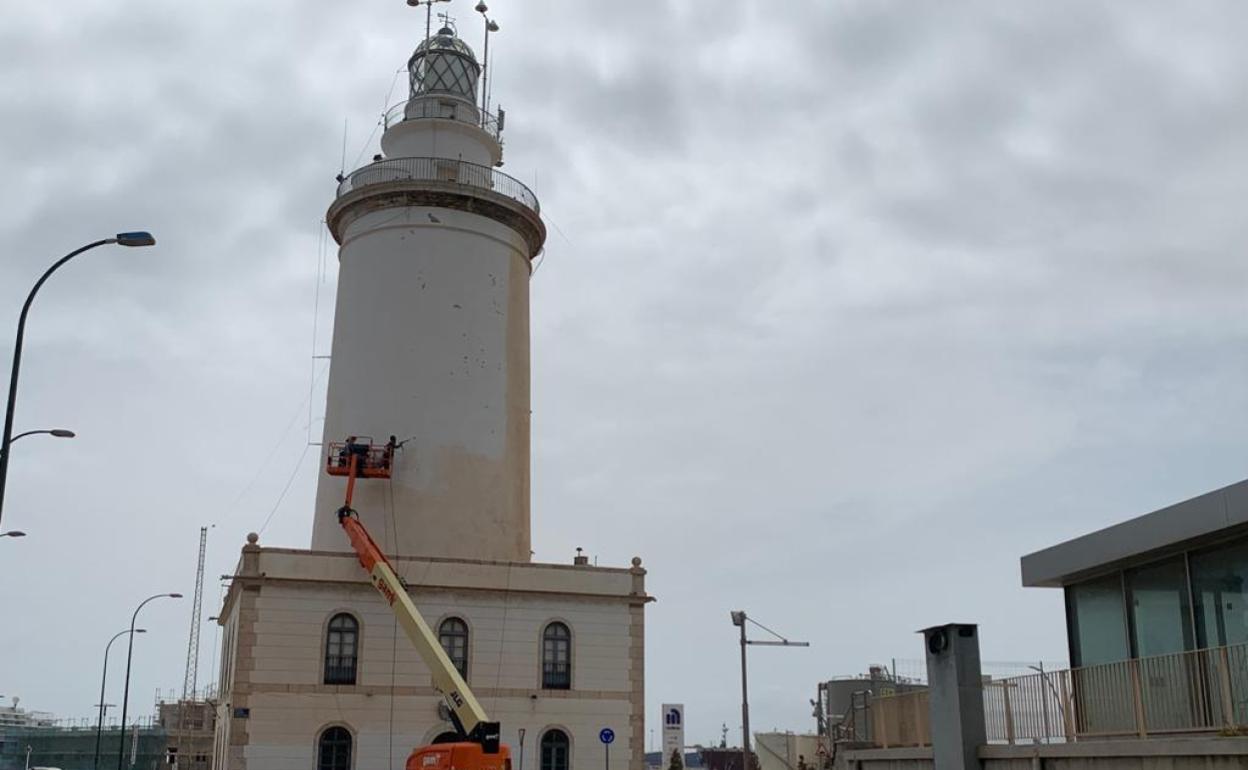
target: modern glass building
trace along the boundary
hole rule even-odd
[[[1248,644],[1248,481],[1243,481],[1022,558],[1023,585],[1064,588],[1066,599],[1068,639],[1072,666],[1077,668],[1204,649]]]

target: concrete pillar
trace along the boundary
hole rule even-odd
[[[930,722],[935,770],[980,770],[979,747],[987,743],[979,644],[976,624],[948,624],[924,629],[929,696]]]

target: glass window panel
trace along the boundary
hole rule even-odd
[[[356,676],[358,622],[351,615],[340,614],[332,618],[328,626],[326,638],[326,651],[323,683],[328,684],[354,684]]]
[[[540,764],[541,770],[569,770],[569,740],[567,735],[559,730],[549,730],[542,737],[540,746],[541,752]]]
[[[466,623],[458,618],[448,618],[439,626],[439,640],[446,653],[461,676],[467,679],[468,649],[468,629]]]
[[[1203,648],[1248,643],[1248,541],[1241,541],[1192,555],[1190,561],[1193,594],[1195,599],[1198,645]]]
[[[1193,648],[1190,610],[1184,560],[1179,558],[1130,571],[1126,573],[1136,657],[1146,657],[1176,653]]]
[[[330,727],[321,734],[318,747],[318,770],[350,770],[352,741],[350,733],[343,727]]]
[[[543,633],[542,656],[543,672],[543,687],[547,689],[570,689],[571,669],[570,663],[571,651],[571,638],[570,629],[563,623],[555,622],[548,625]]]
[[[1117,574],[1071,586],[1067,589],[1070,608],[1070,632],[1075,666],[1080,667],[1120,661],[1130,657],[1127,640],[1126,621],[1122,595],[1121,578]]]

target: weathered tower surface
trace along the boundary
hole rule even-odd
[[[528,562],[530,555],[530,393],[529,282],[532,262],[546,239],[537,199],[524,184],[500,172],[502,119],[484,111],[477,97],[480,66],[471,49],[447,26],[419,45],[410,61],[410,98],[388,112],[381,144],[384,156],[344,177],[326,220],[339,246],[340,267],[324,436],[326,443],[366,435],[381,443],[393,435],[405,443],[395,457],[392,479],[358,482],[353,507],[387,554]],[[320,472],[312,544],[314,550],[350,551],[334,513],[343,502],[346,481]]]

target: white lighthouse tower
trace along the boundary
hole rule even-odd
[[[578,554],[556,564],[530,560],[529,453],[529,264],[545,242],[536,199],[524,185],[499,172],[502,121],[486,113],[476,96],[481,65],[449,24],[419,45],[411,59],[410,97],[388,113],[379,159],[343,178],[326,220],[340,247],[340,273],[324,436],[327,444],[367,435],[380,444],[398,438],[387,478],[358,479],[351,505],[382,548],[452,663],[501,727],[501,738],[524,763],[526,735],[531,766],[550,770],[585,768],[600,760],[604,727],[616,736],[609,755],[629,770],[644,770],[645,680],[646,571],[639,556],[622,566],[599,565]],[[329,449],[331,464],[320,470],[311,550],[265,544],[249,533],[217,616],[222,637],[212,770],[397,768],[413,747],[458,737],[430,674],[355,556],[335,515],[346,494],[336,453]]]
[[[410,98],[386,114],[381,157],[343,178],[326,220],[339,246],[340,268],[324,436],[326,444],[353,436],[400,440],[390,480],[359,483],[353,507],[387,554],[527,562],[530,557],[530,399],[529,286],[531,263],[546,239],[536,198],[524,184],[500,172],[502,118],[486,113],[477,97],[481,65],[449,24],[419,45],[409,62]],[[313,551],[350,551],[334,513],[344,501],[345,479],[320,474],[312,539]]]

